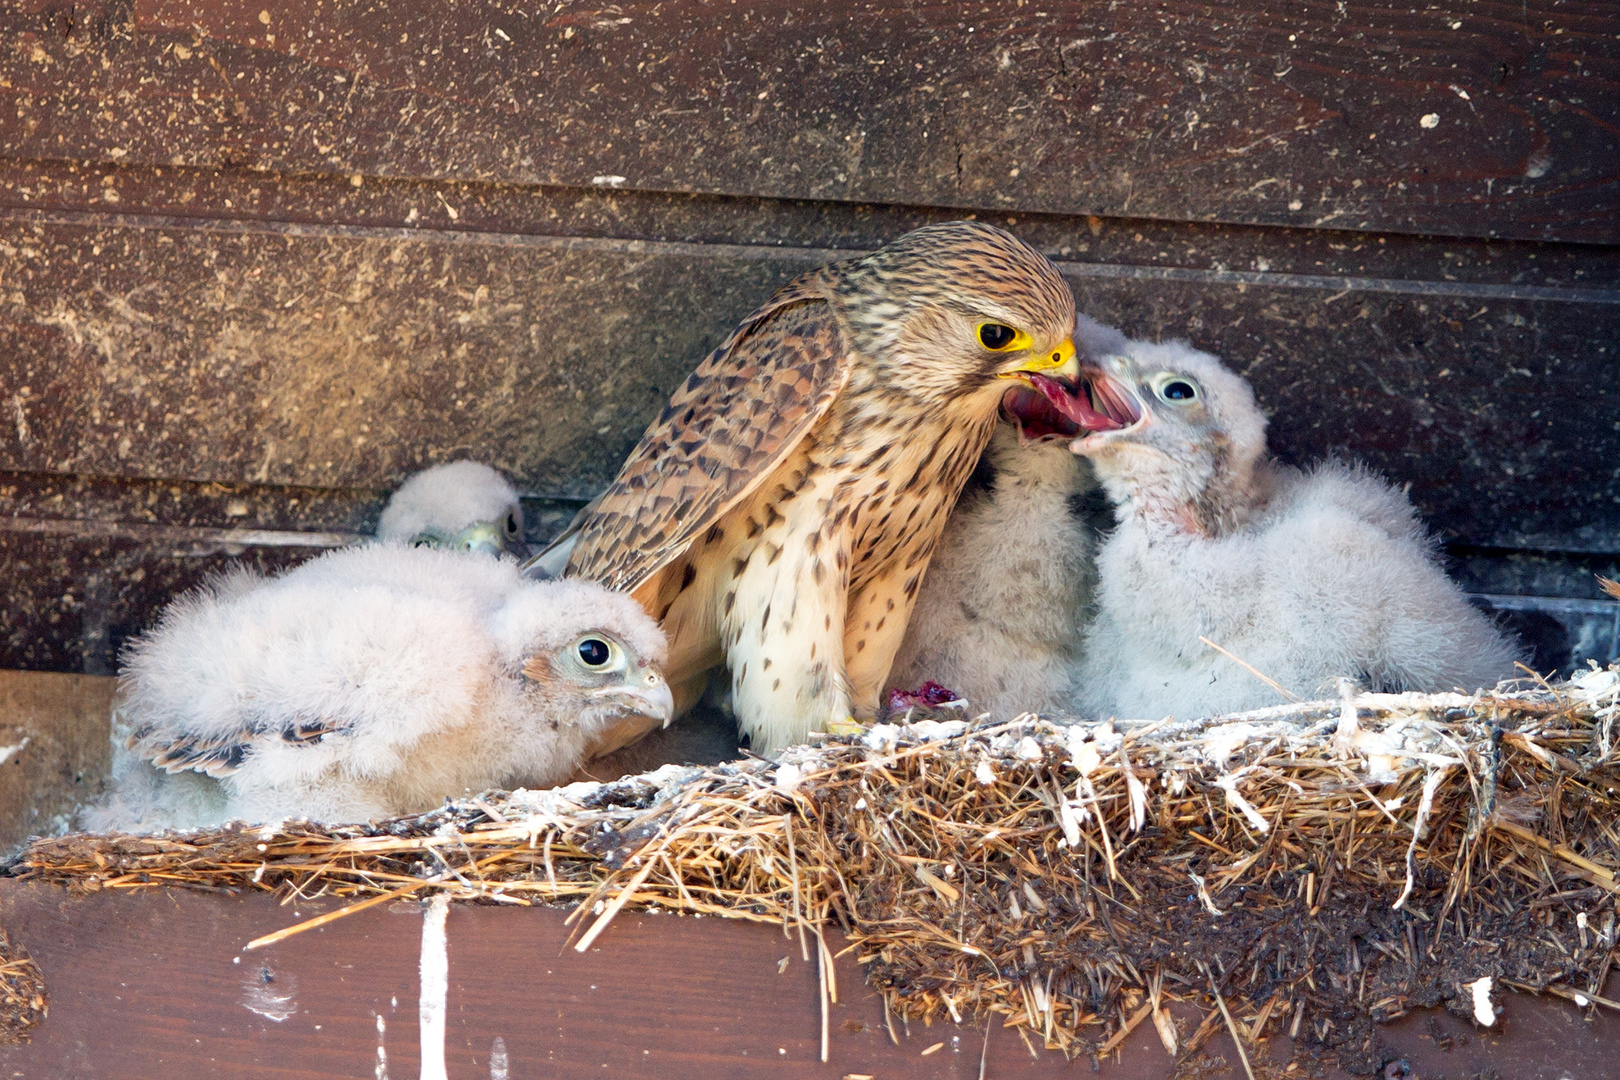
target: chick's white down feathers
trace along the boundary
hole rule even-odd
[[[1086,715],[1150,718],[1203,716],[1281,703],[1276,690],[1198,640],[1204,636],[1301,697],[1331,693],[1334,678],[1347,675],[1376,690],[1473,690],[1512,676],[1512,647],[1443,574],[1436,548],[1405,495],[1365,469],[1333,462],[1302,472],[1265,458],[1264,419],[1246,382],[1206,354],[1181,343],[1132,343],[1100,365],[1108,378],[1134,396],[1145,417],[1125,430],[1084,435],[1072,445],[1090,458],[1123,520],[1099,551],[1099,613],[1089,633],[1074,698]]]
[[[969,716],[987,712],[1002,720],[1029,711],[1063,715],[1073,711],[1068,685],[1080,660],[1084,629],[1093,611],[1098,525],[1112,523],[1105,509],[1100,516],[1086,506],[1099,491],[1089,463],[1070,452],[1066,441],[1025,441],[1014,424],[999,423],[974,478],[949,518],[922,585],[887,684],[892,689],[911,690],[932,679],[966,699]],[[1072,339],[1081,358],[1090,360],[1124,349],[1127,339],[1118,331],[1079,314]],[[976,483],[988,472],[989,483]]]
[[[196,826],[230,818],[356,820],[422,811],[449,797],[493,787],[547,786],[569,776],[595,733],[637,703],[669,701],[660,670],[666,654],[663,634],[633,600],[584,581],[523,581],[515,563],[459,552],[379,544],[333,552],[269,581],[238,577],[180,598],[125,655],[117,720],[136,757],[178,771],[213,772],[220,795],[210,799],[196,775],[158,778],[126,762],[127,798],[113,801],[122,827]],[[597,671],[584,664],[580,640],[599,638],[613,657]],[[143,786],[154,790],[152,807],[137,804]]]
[[[1088,464],[1071,453],[1063,442],[1022,446],[1015,427],[999,423],[984,457],[994,475],[987,486],[968,490],[952,512],[923,584],[888,681],[890,687],[909,691],[933,679],[967,700],[969,716],[987,712],[1001,720],[1029,711],[1063,715],[1072,711],[1068,696],[1069,675],[1078,661],[1095,582],[1096,533],[1074,504],[1096,485]]]

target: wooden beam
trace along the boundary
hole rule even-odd
[[[420,985],[425,905],[412,901],[364,911],[259,951],[242,953],[246,941],[332,907],[321,901],[278,904],[270,895],[224,896],[154,889],[70,897],[63,890],[0,880],[0,922],[35,958],[47,977],[51,1012],[25,1045],[0,1047],[0,1066],[7,1077],[232,1077],[286,1080],[421,1075]],[[666,1080],[783,1077],[977,1078],[985,1029],[981,1022],[895,1025],[900,1043],[891,1044],[882,1007],[849,954],[837,960],[839,1001],[829,1006],[829,1062],[819,1063],[821,1030],[817,970],[777,928],[719,919],[624,913],[583,956],[573,951],[562,909],[453,905],[445,925],[449,969],[444,1049],[448,1077],[656,1078]],[[1484,1033],[1445,1013],[1419,1012],[1379,1030],[1387,1059],[1406,1058],[1419,1075],[1471,1075],[1487,1067],[1527,1080],[1604,1076],[1620,1046],[1620,1032],[1601,1018],[1588,1024],[1565,1002],[1508,995],[1498,1028]],[[1071,1078],[1088,1065],[1030,1049],[1012,1032],[992,1024],[984,1076]],[[1120,1061],[1105,1063],[1105,1077],[1166,1079],[1174,1068],[1151,1024],[1141,1024],[1119,1046]],[[1199,1073],[1218,1080],[1242,1075],[1237,1054],[1225,1033],[1209,1038],[1204,1049],[1230,1066]],[[1275,1071],[1289,1059],[1292,1042],[1276,1034],[1248,1050]],[[1184,1038],[1197,1026],[1199,1012],[1177,1005]],[[1348,1080],[1331,1069],[1311,1075]]]
[[[298,0],[263,7],[169,0],[60,6],[11,1],[0,14],[0,37],[17,44],[0,59],[0,152],[7,156],[670,191],[854,201],[1610,242],[1620,236],[1620,162],[1614,154],[1618,15],[1610,5],[1542,0],[1421,9],[1372,2],[1074,3],[896,5],[840,0],[812,5],[625,2],[611,7],[406,3],[380,10],[365,0]]]

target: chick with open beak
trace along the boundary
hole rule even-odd
[[[1336,678],[1347,677],[1378,691],[1473,691],[1512,676],[1513,648],[1446,578],[1431,540],[1404,493],[1362,468],[1330,462],[1305,472],[1276,464],[1266,456],[1265,420],[1247,383],[1212,356],[1180,343],[1131,342],[1083,366],[1079,393],[1036,383],[1053,414],[1079,429],[1070,449],[1090,460],[1121,521],[1098,553],[1098,615],[1088,634],[1075,700],[1088,714],[1152,718],[1205,716],[1281,703],[1281,695],[1255,671],[1301,698],[1331,691]]]

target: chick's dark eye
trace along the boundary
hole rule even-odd
[[[508,533],[514,535],[518,532],[518,527],[515,515],[509,514],[506,519],[505,526]]]
[[[1162,387],[1161,394],[1166,400],[1175,401],[1190,401],[1196,399],[1197,395],[1196,388],[1186,381],[1175,380],[1168,383]]]
[[[1017,336],[1017,332],[1014,328],[998,323],[988,322],[981,325],[978,330],[978,336],[982,345],[989,350],[996,351],[1005,349],[1013,343]]]
[[[610,648],[606,642],[595,638],[585,638],[578,645],[578,653],[582,661],[589,667],[600,667],[608,662],[611,654]]]

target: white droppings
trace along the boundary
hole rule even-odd
[[[592,178],[591,183],[595,186],[603,186],[611,188],[617,188],[622,186],[626,182],[627,178],[623,176],[615,175],[597,175]]]
[[[776,772],[775,787],[784,794],[792,794],[803,780],[803,773],[797,765],[787,763],[779,766]]]
[[[908,726],[908,733],[925,741],[941,741],[964,734],[968,727],[966,721],[959,720],[945,721],[922,720]],[[966,701],[960,699],[944,703],[939,707],[966,707]]]
[[[0,747],[0,765],[2,765],[13,756],[19,753],[27,747],[31,740],[31,736],[25,736],[20,743],[4,747]]]
[[[1086,732],[1078,725],[1068,727],[1066,734],[1067,749],[1070,755],[1070,763],[1083,777],[1091,775],[1101,765],[1101,756],[1095,744],[1086,739]]]
[[[278,1024],[283,1022],[298,1012],[295,997],[297,984],[295,976],[275,972],[269,965],[252,966],[245,974],[243,987],[244,995],[243,1008]]]
[[[975,767],[974,774],[976,781],[984,786],[993,785],[997,779],[996,772],[988,760],[980,760]]]
[[[1401,909],[1411,892],[1415,878],[1415,854],[1417,845],[1426,831],[1426,822],[1439,786],[1450,773],[1451,766],[1447,765],[1439,769],[1430,771],[1426,777],[1419,804],[1413,823],[1413,836],[1406,853],[1406,880],[1399,898],[1392,906],[1395,911]],[[1392,804],[1385,804],[1386,810],[1393,810]]]
[[[862,810],[867,809],[868,803],[864,796],[859,798],[854,807],[855,810]]]
[[[1130,831],[1139,832],[1145,822],[1147,811],[1146,789],[1126,762],[1123,767],[1130,807]]]
[[[1065,845],[1071,848],[1078,848],[1081,842],[1080,823],[1088,812],[1070,799],[1064,799],[1059,804],[1059,823],[1064,835]]]
[[[509,1059],[506,1045],[502,1037],[497,1036],[493,1039],[490,1055],[490,1065],[489,1072],[490,1080],[508,1080],[509,1072]]]
[[[448,988],[448,962],[446,924],[449,902],[448,896],[440,892],[430,900],[424,919],[419,969],[420,1080],[447,1080],[445,1057],[445,1030]]]
[[[1439,126],[1440,116],[1436,113],[1430,113],[1423,116],[1420,120],[1420,126],[1425,129],[1433,129]]]
[[[1496,1018],[1491,999],[1493,980],[1489,975],[1464,985],[1464,989],[1471,991],[1473,999],[1474,1018],[1482,1026],[1493,1026]]]
[[[1236,783],[1242,771],[1217,778],[1214,783],[1225,792],[1228,804],[1242,813],[1252,828],[1263,834],[1269,832],[1270,824],[1237,790]]]
[[[1038,762],[1044,759],[1044,753],[1040,745],[1033,737],[1025,736],[1018,743],[1015,753],[1020,759],[1031,762]]]
[[[1209,730],[1204,736],[1200,752],[1217,767],[1225,769],[1233,753],[1241,746],[1252,739],[1262,736],[1265,732],[1258,726],[1246,723],[1231,723]]]
[[[891,724],[875,724],[864,734],[863,743],[867,748],[883,753],[891,751],[898,744],[899,726]]]
[[[374,1071],[374,1080],[388,1080],[387,1054],[384,1042],[386,1031],[386,1022],[379,1012],[376,1017],[378,1037],[377,1054],[377,1059]]]
[[[1604,670],[1595,668],[1584,672],[1570,681],[1580,691],[1576,696],[1594,706],[1610,703],[1605,700],[1620,691],[1620,670],[1613,668]]]

